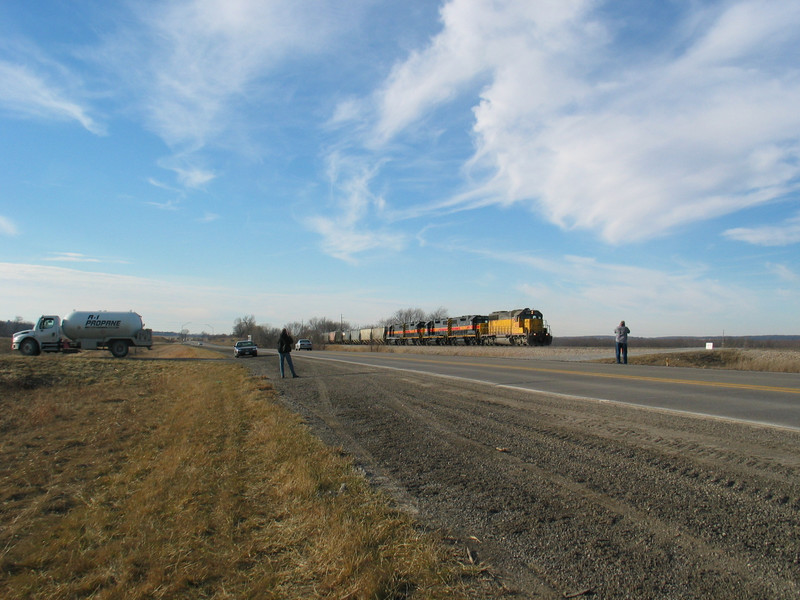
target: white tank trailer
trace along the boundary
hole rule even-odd
[[[141,316],[134,312],[76,311],[63,320],[54,315],[42,315],[33,330],[22,331],[13,335],[12,350],[18,350],[23,354],[31,356],[46,352],[70,352],[80,349],[91,350],[106,348],[117,358],[126,357],[131,346],[152,348],[152,329],[145,329]]]

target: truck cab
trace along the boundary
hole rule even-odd
[[[53,351],[57,352],[61,350],[62,338],[60,317],[53,315],[42,315],[38,321],[34,329],[18,332],[12,337],[12,350],[20,350],[23,354],[31,356],[36,355],[43,351]]]

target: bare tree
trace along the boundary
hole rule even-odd
[[[277,347],[278,339],[280,335],[280,329],[272,327],[268,325],[259,325],[261,326],[256,326],[252,334],[253,340],[259,347],[266,348],[273,348]]]
[[[325,334],[331,331],[336,331],[340,329],[350,328],[350,324],[341,320],[337,321],[332,320],[325,317],[314,317],[309,320],[308,324],[309,330],[317,334]]]
[[[286,323],[284,326],[290,334],[295,338],[299,338],[306,337],[306,327],[305,322],[295,322]]]
[[[306,333],[308,338],[315,344],[322,344],[327,343],[329,333],[334,331],[347,330],[351,329],[351,324],[343,320],[334,321],[325,317],[313,317],[308,322]]]
[[[381,324],[386,325],[397,323],[411,323],[425,321],[426,319],[426,313],[420,308],[409,308],[405,309],[401,309],[395,312],[392,316],[387,319],[384,319]]]
[[[439,319],[444,319],[448,317],[448,311],[445,307],[441,306],[427,315],[427,320],[431,321]]]
[[[244,338],[250,335],[251,336],[255,333],[257,327],[254,315],[250,315],[244,317],[235,319],[233,330],[233,335],[239,338]]]
[[[287,323],[285,326],[296,339],[304,338],[311,339],[314,344],[322,344],[328,342],[328,333],[333,331],[346,330],[351,328],[350,323],[342,320],[336,321],[323,317],[313,317],[307,321]]]

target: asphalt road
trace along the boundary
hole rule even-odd
[[[454,551],[484,569],[470,597],[510,600],[579,597],[611,599],[656,598],[797,599],[800,586],[800,430],[794,405],[800,398],[797,376],[626,366],[535,359],[332,351],[294,352],[293,357],[300,379],[279,378],[277,357],[269,350],[255,359],[242,360],[256,375],[270,379],[281,403],[299,415],[328,446],[341,448],[372,483],[391,496],[400,510],[408,510],[426,529],[439,532]],[[772,427],[745,423],[742,419],[786,422],[789,427]],[[700,408],[728,418],[695,417]],[[645,403],[664,408],[638,408]]]
[[[504,388],[545,392],[549,394],[602,402],[615,402],[785,427],[800,429],[800,374],[767,373],[706,369],[697,369],[507,358],[376,353],[352,353],[328,351],[294,352],[295,361],[314,360],[336,361],[457,378]]]

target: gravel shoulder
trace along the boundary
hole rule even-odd
[[[497,576],[496,598],[797,598],[800,593],[800,436],[798,432],[616,405],[579,401],[362,366],[296,359],[301,379],[279,379],[276,357],[269,356],[248,362],[255,373],[271,378],[284,403],[302,416],[319,438],[351,455],[357,465],[403,509],[414,513],[422,526],[443,532],[464,549],[465,560],[475,560]]]

